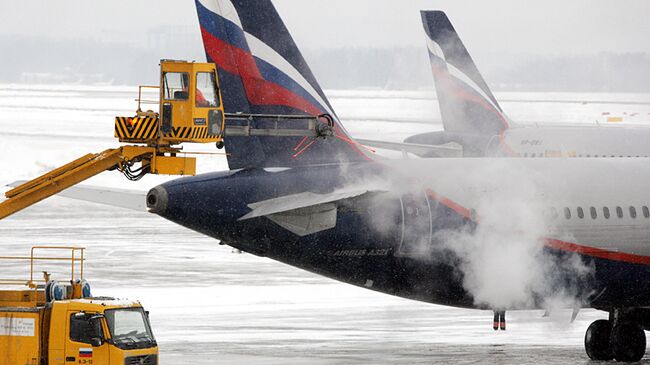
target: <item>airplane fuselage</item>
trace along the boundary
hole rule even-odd
[[[601,159],[432,159],[379,163],[375,162],[344,165],[326,165],[285,169],[251,169],[207,174],[175,180],[157,187],[159,200],[150,202],[150,208],[161,216],[244,251],[264,256],[341,281],[390,294],[432,303],[472,308],[485,306],[477,302],[464,286],[462,266],[464,258],[453,247],[458,234],[473,235],[484,224],[496,224],[495,230],[506,229],[511,237],[527,230],[530,220],[540,223],[538,244],[544,245],[545,259],[563,262],[569,257],[576,257],[593,272],[577,279],[571,270],[558,265],[557,282],[570,284],[587,306],[603,308],[650,305],[650,286],[645,279],[650,273],[650,201],[642,183],[650,174],[650,165],[646,159],[609,160]],[[352,188],[367,192],[324,203],[242,220],[257,203],[281,197],[294,197],[297,201],[306,191],[325,197]],[[540,307],[542,299],[526,306]],[[528,213],[528,220],[518,219]]]
[[[647,142],[650,138],[650,128],[645,127],[617,126],[544,126],[515,127],[505,130],[501,137],[494,137],[501,143],[505,145],[507,150],[520,157],[589,157],[593,158],[614,157],[650,157],[650,147]],[[498,150],[489,147],[486,156],[494,156]]]

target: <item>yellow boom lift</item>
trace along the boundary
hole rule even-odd
[[[186,156],[180,145],[184,143],[215,143],[220,149],[228,136],[302,136],[325,137],[332,135],[332,119],[330,115],[312,116],[246,114],[241,113],[225,114],[215,64],[168,60],[160,60],[160,86],[140,86],[136,115],[132,117],[115,117],[115,137],[127,145],[82,157],[6,192],[6,200],[0,203],[0,219],[4,218],[104,171],[117,169],[131,180],[137,180],[148,173],[170,175],[194,175],[196,171],[196,158]],[[159,88],[159,112],[141,110],[143,88]],[[265,129],[255,128],[251,122],[257,118],[277,120],[274,127]],[[279,126],[277,122],[291,120],[300,122],[300,128],[292,129]]]

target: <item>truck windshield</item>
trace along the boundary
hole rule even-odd
[[[118,347],[124,349],[147,348],[157,346],[150,328],[147,316],[142,308],[124,308],[122,309],[113,309],[105,311],[106,320],[110,331],[112,342]]]

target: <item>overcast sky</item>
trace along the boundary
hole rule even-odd
[[[502,53],[517,52],[552,55],[590,53],[603,51],[624,52],[650,52],[650,0],[570,0],[524,1],[520,0],[465,1],[461,0],[330,0],[324,1],[288,0],[275,0],[276,5],[299,45],[306,48],[336,48],[350,46],[392,47],[398,45],[423,47],[423,33],[418,11],[422,9],[440,9],[446,11],[470,50],[477,53]],[[197,47],[201,49],[193,0],[26,0],[3,2],[3,10],[0,14],[0,35],[24,35],[71,38],[109,39],[113,41],[126,41],[137,39],[148,31],[164,26],[175,26],[197,32]]]

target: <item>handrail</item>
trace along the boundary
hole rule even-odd
[[[38,287],[37,283],[45,283],[49,274],[45,273],[45,279],[34,279],[35,261],[66,261],[70,262],[70,279],[73,283],[75,280],[75,274],[77,263],[79,267],[78,277],[79,281],[83,279],[84,271],[84,254],[85,248],[83,247],[71,246],[32,246],[29,256],[0,256],[0,260],[30,260],[30,273],[29,280],[0,278],[0,285],[24,285],[36,290]],[[70,257],[52,256],[35,256],[35,250],[70,250]]]
[[[160,86],[141,85],[137,88],[139,88],[138,93],[138,97],[135,101],[139,102],[138,103],[137,112],[141,112],[141,104],[159,104],[159,100],[152,100],[142,99],[142,89],[145,88],[156,89],[160,89]]]

